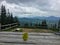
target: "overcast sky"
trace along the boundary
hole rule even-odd
[[[6,6],[6,8],[10,10],[14,15],[15,16],[23,17],[27,17],[40,16],[58,16],[59,18],[60,14],[60,0],[0,0],[0,7],[2,4]]]

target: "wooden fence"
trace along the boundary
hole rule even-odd
[[[0,23],[0,30],[5,30],[13,28],[18,26],[18,24],[17,23],[13,23],[11,24],[1,25]]]

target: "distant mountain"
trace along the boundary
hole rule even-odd
[[[59,20],[60,18],[60,17],[51,16],[47,17],[42,17],[36,16],[38,17],[33,17],[31,18],[42,19],[51,20],[51,19],[55,20]]]
[[[36,16],[38,17],[27,17],[19,18],[21,21],[21,19],[24,20],[45,20],[43,19],[50,20],[59,20],[60,18],[60,17],[56,17],[52,16],[48,17],[40,17]]]
[[[58,21],[60,18],[60,17],[57,17],[51,16],[49,17],[27,17],[19,18],[19,20],[21,24],[27,23],[30,24],[28,23],[36,24],[34,23],[40,24],[38,23],[42,22],[42,20],[46,19],[48,24],[53,23],[53,24],[58,23]]]
[[[46,20],[59,20],[60,18],[60,17],[49,16],[51,17],[47,17]]]

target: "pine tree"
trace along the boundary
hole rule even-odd
[[[41,26],[41,28],[46,29],[47,29],[47,25],[46,20],[43,20]]]
[[[57,25],[55,23],[52,27],[53,31],[57,31],[56,28]]]
[[[14,19],[13,14],[9,12],[9,9],[7,15],[7,20],[8,22],[6,23],[10,24],[14,23]]]
[[[29,26],[27,22],[26,24],[25,22],[24,27],[27,27],[28,29]]]
[[[14,23],[14,18],[12,12],[11,15],[11,23]]]
[[[60,30],[60,20],[59,18],[58,26],[59,32]]]
[[[8,20],[7,24],[11,24],[11,16],[8,8],[7,17],[7,22]]]
[[[7,20],[6,19],[6,11],[5,6],[2,5],[1,8],[1,23],[2,25],[6,24]]]
[[[20,23],[16,15],[14,18],[14,23],[18,23],[16,24],[20,25]]]

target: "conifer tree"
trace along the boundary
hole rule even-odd
[[[14,23],[14,18],[12,12],[11,15],[11,23]]]
[[[2,25],[6,24],[6,20],[7,22],[6,17],[6,10],[5,6],[2,5],[1,8],[1,23]]]
[[[59,18],[58,26],[59,32],[60,30],[60,20]]]
[[[8,20],[7,24],[10,24],[11,22],[11,18],[10,13],[8,8],[7,17],[7,22]]]
[[[46,20],[43,20],[41,25],[43,29],[47,29],[47,25]]]

